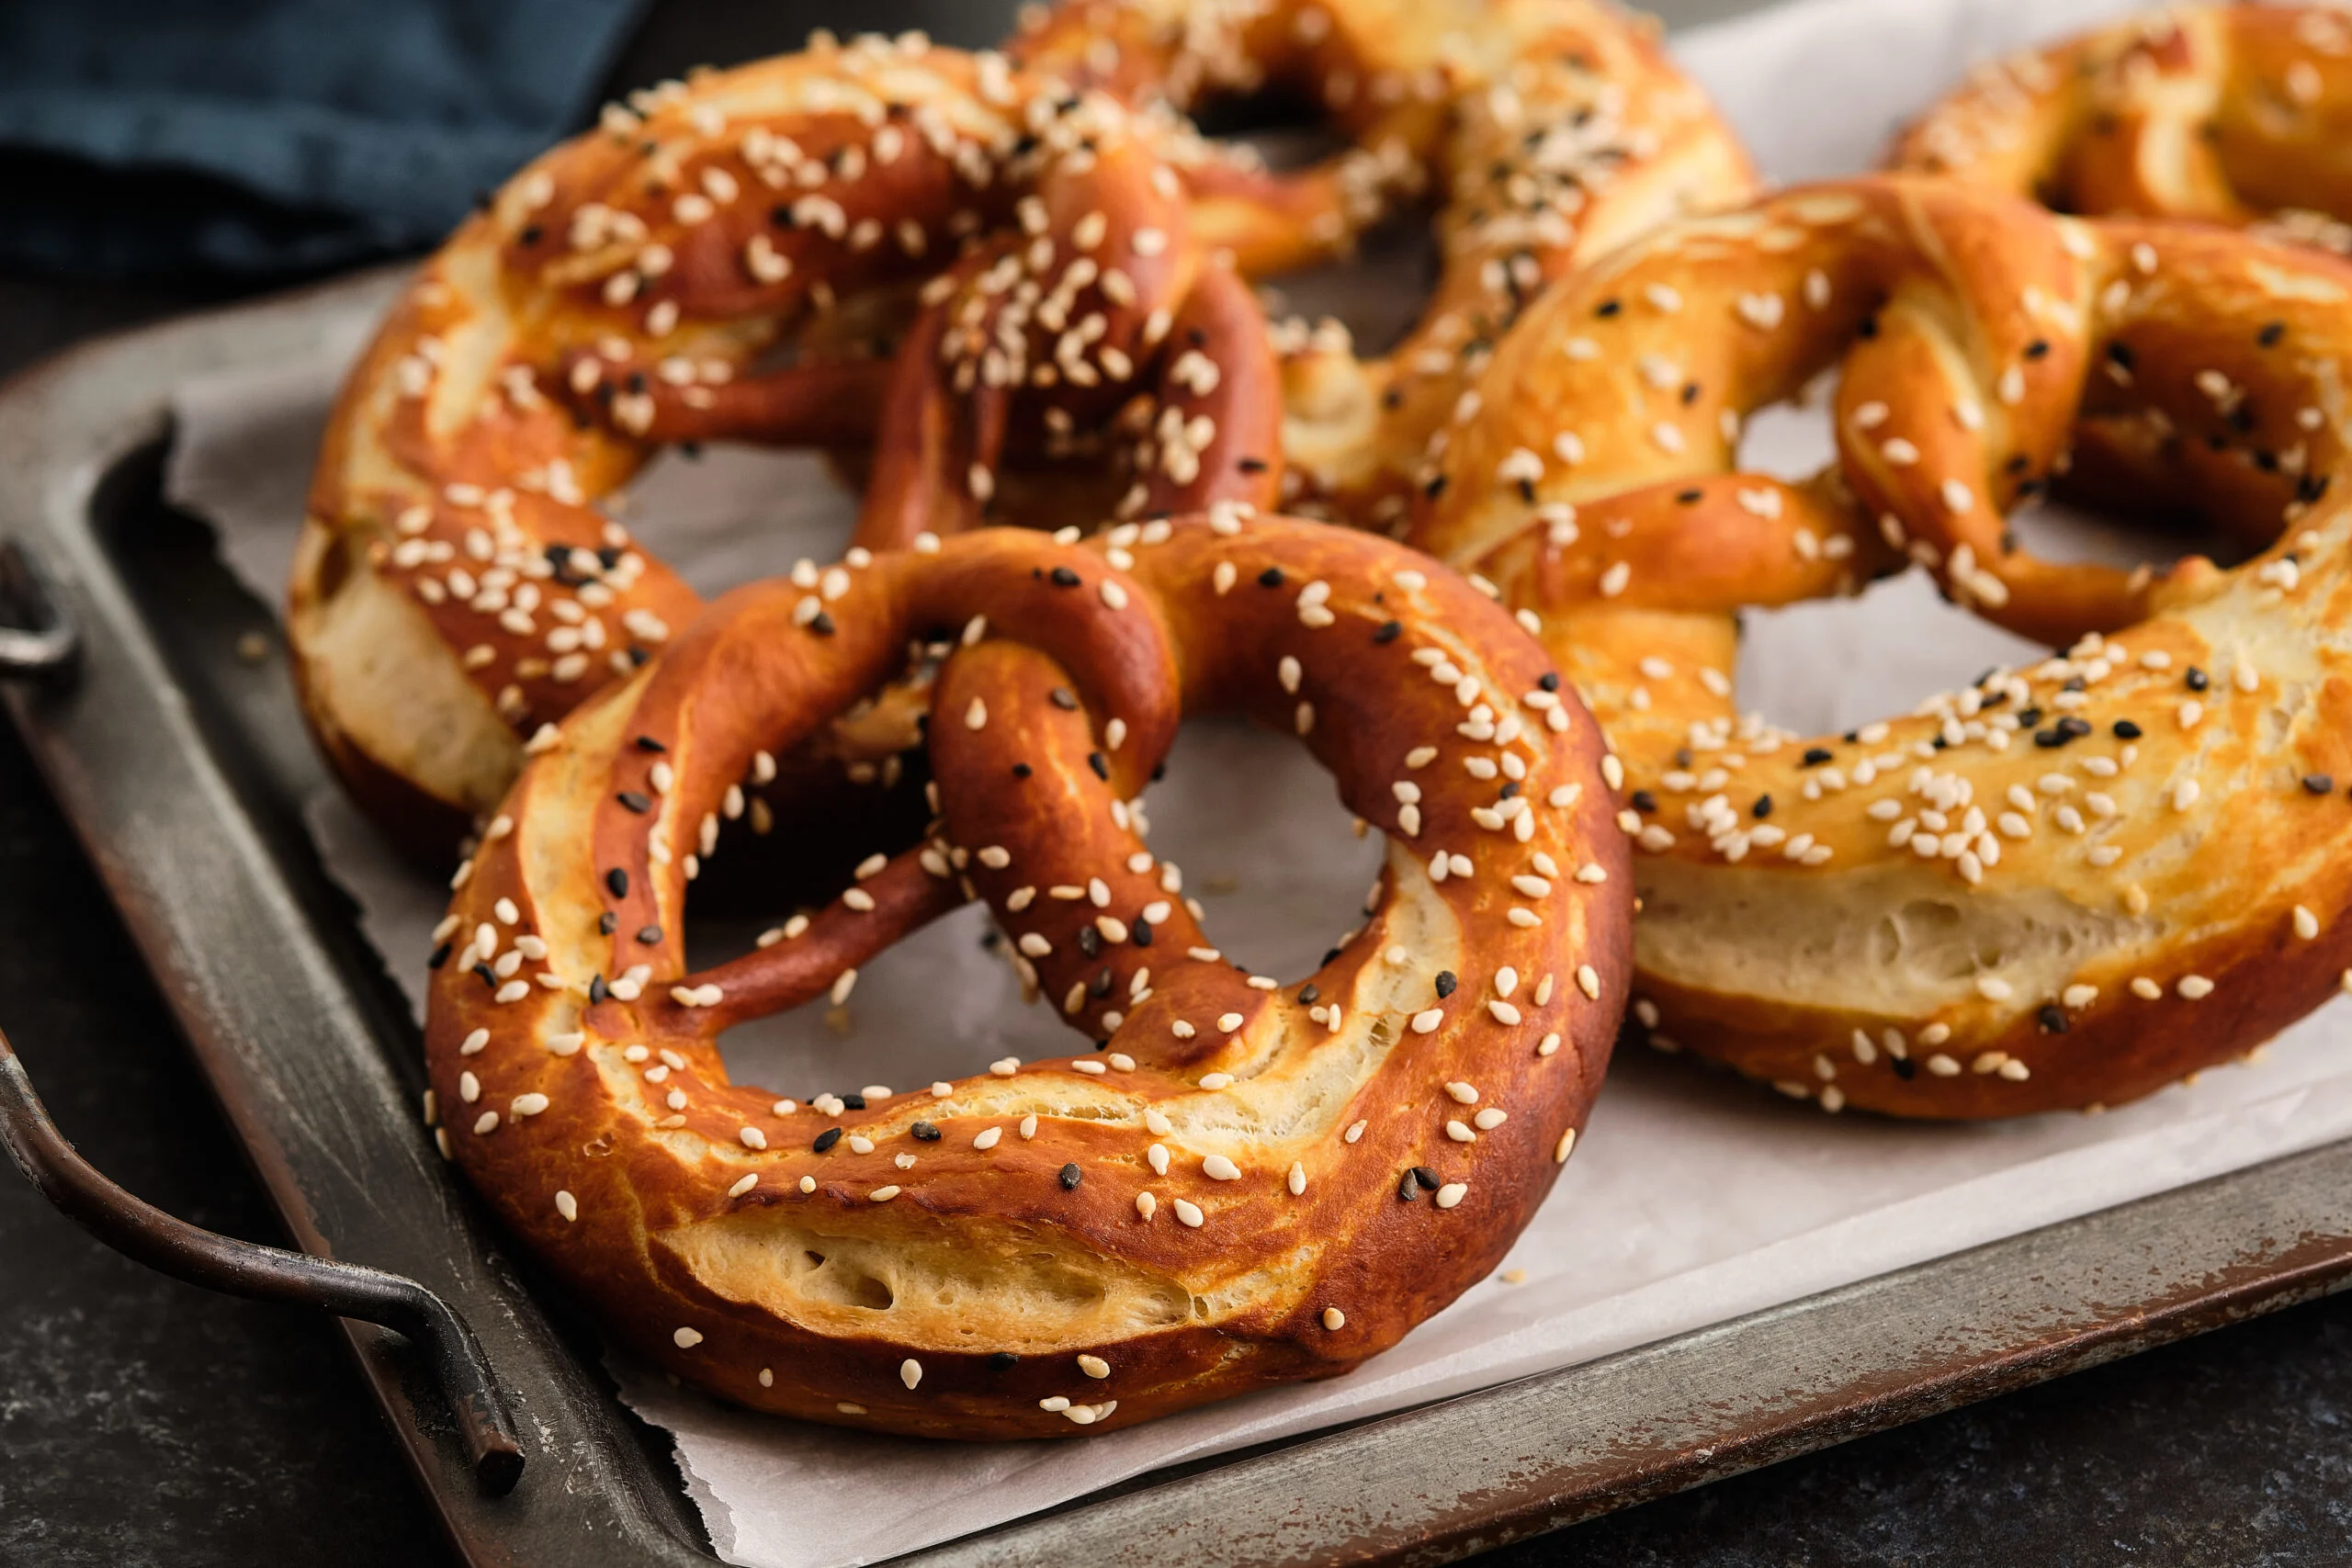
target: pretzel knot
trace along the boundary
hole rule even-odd
[[[2336,628],[2352,610],[2343,499],[2352,266],[2315,252],[2196,225],[2073,220],[1947,182],[1886,178],[1791,191],[1739,212],[1673,224],[1549,293],[1522,321],[1488,370],[1488,414],[1459,437],[1418,537],[1532,611],[1621,759],[1641,898],[1634,1012],[1644,1028],[1818,1102],[1947,1118],[2117,1103],[2243,1053],[2334,993],[2352,954],[2352,819],[2331,795],[2352,773],[2352,687]],[[1737,608],[1837,588],[1871,552],[1873,529],[1937,575],[1953,600],[2065,649],[1841,734],[1803,738],[1734,705]],[[2161,573],[2038,560],[2008,536],[1997,513],[2064,473],[2069,435],[2087,415],[2159,433],[2143,456],[2169,495],[2267,547],[2231,571],[2193,557]],[[1737,414],[1835,364],[1838,470],[1796,487],[1729,468]]]
[[[2337,152],[2352,130],[2352,23],[2333,5],[2247,4],[2173,6],[1987,64],[1898,136],[1888,159],[1891,168],[1953,177],[2081,214],[2181,218],[2264,229],[2340,251],[2352,247],[2352,186]]]
[[[442,1143],[519,1233],[631,1342],[693,1381],[755,1407],[922,1435],[1009,1438],[1121,1424],[1268,1383],[1337,1373],[1392,1342],[1497,1264],[1570,1152],[1614,1038],[1631,941],[1626,845],[1610,824],[1596,729],[1501,606],[1403,547],[1340,529],[1225,513],[1119,528],[1090,546],[991,529],[850,568],[820,627],[784,581],[736,590],[645,672],[584,707],[524,773],[455,897],[426,1033]],[[1186,715],[1238,710],[1301,738],[1390,848],[1362,926],[1303,984],[1248,974],[1212,946],[1173,867],[1148,851],[1136,801]],[[687,886],[771,758],[893,673],[905,641],[938,629],[952,637],[929,732],[939,816],[919,843],[874,856],[838,899],[718,967],[688,973],[682,937]],[[848,987],[872,953],[970,897],[991,906],[1016,968],[1091,1048],[910,1093],[787,1100],[728,1080],[716,1043],[729,1023]]]

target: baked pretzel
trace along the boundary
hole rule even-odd
[[[1413,2],[1241,6],[1260,28],[1287,28],[1303,44],[1302,74],[1333,116],[1366,115],[1385,137],[1384,162],[1418,171],[1439,204],[1432,220],[1442,265],[1420,321],[1385,355],[1359,358],[1345,329],[1334,321],[1287,325],[1286,503],[1369,526],[1401,526],[1412,491],[1430,480],[1453,423],[1476,412],[1468,393],[1504,333],[1545,284],[1673,216],[1747,200],[1756,181],[1745,152],[1702,93],[1666,56],[1652,22],[1596,0],[1417,0]]]
[[[2352,682],[2335,631],[2352,608],[2343,554],[2351,524],[2329,483],[2343,464],[2352,268],[2315,253],[2198,226],[2073,220],[1950,182],[1879,179],[1789,191],[1738,213],[1672,225],[1555,288],[1532,309],[1490,366],[1488,412],[1460,435],[1418,536],[1542,615],[1542,635],[1608,732],[1628,793],[1620,824],[1641,844],[1634,1013],[1642,1027],[1823,1105],[1957,1118],[2117,1103],[2243,1053],[2335,991],[2352,958],[2352,823],[2335,792],[2352,774]],[[1879,564],[1871,517],[1883,506],[1895,544],[1939,572],[1957,600],[2062,637],[2068,650],[1842,735],[1802,738],[1736,709],[1732,681],[1738,609],[1839,588]],[[2233,507],[2267,495],[2275,544],[2232,572],[2203,562],[2141,581],[2001,554],[1993,508],[2049,476],[2080,412],[2150,409],[2176,429],[2184,499]],[[1843,473],[1806,486],[1735,471],[1727,415],[1833,363],[1844,370],[1833,408]],[[1576,436],[1573,463],[1545,441]]]
[[[2340,152],[2352,132],[2352,22],[2336,5],[2236,4],[2170,6],[1987,64],[1901,133],[1889,157],[1894,169],[1939,175],[2023,196],[2071,213],[2192,219],[2236,226],[2256,225],[2341,251],[2352,241],[2352,170]]]
[[[442,1145],[545,1263],[594,1303],[617,1336],[684,1378],[758,1409],[922,1436],[1004,1438],[1101,1430],[1266,1384],[1337,1374],[1393,1342],[1494,1267],[1544,1195],[1581,1126],[1617,1030],[1631,940],[1627,845],[1608,822],[1599,733],[1503,609],[1420,556],[1355,532],[1227,511],[1124,526],[1084,545],[998,528],[850,566],[820,626],[788,581],[737,589],[646,671],[582,706],[526,770],[459,880],[425,1037]],[[1152,857],[1130,807],[1187,714],[1236,709],[1301,737],[1391,849],[1362,924],[1303,985],[1250,975],[1208,945],[1175,867]],[[688,882],[763,765],[894,672],[902,644],[936,627],[965,628],[940,671],[930,740],[939,817],[922,842],[874,857],[837,900],[718,967],[687,974],[681,934]],[[1091,1048],[909,1093],[787,1098],[728,1081],[715,1042],[728,1024],[853,985],[859,964],[920,923],[976,896],[996,911],[1011,959]]]
[[[519,174],[426,263],[351,375],[329,426],[291,583],[288,626],[306,714],[330,758],[368,811],[409,845],[438,852],[503,795],[529,737],[657,649],[699,609],[699,600],[616,520],[620,488],[657,449],[673,441],[734,438],[835,446],[869,440],[892,393],[889,365],[870,342],[905,289],[953,265],[961,248],[1001,229],[1070,259],[1058,279],[1071,285],[1096,213],[1129,220],[1128,242],[1179,236],[1183,163],[1217,160],[1195,133],[983,54],[932,48],[918,35],[839,46],[819,34],[806,51],[647,91]],[[1231,275],[1189,243],[1125,265],[1137,309],[1112,301],[1130,339],[1164,330],[1148,299],[1193,331],[1263,335]],[[1244,375],[1217,398],[1176,339],[1166,355],[1128,344],[1136,370],[1176,378],[1161,400],[1248,406]],[[1158,486],[1156,504],[1259,498],[1274,478],[1217,471],[1210,487]],[[867,758],[898,743],[904,715],[896,711],[877,734],[840,734],[817,748]],[[1123,350],[1116,338],[1083,344],[1096,370]],[[886,494],[937,477],[923,465]],[[1094,145],[1148,141],[1096,161]],[[1038,210],[1069,228],[1030,231]],[[1264,360],[1262,342],[1231,357]]]

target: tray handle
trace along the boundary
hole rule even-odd
[[[0,536],[0,674],[35,674],[61,668],[72,660],[79,647],[78,629],[45,566],[28,544]]]
[[[459,1428],[478,1486],[487,1496],[505,1495],[516,1485],[526,1463],[515,1430],[480,1344],[460,1318],[439,1298],[415,1280],[374,1269],[231,1238],[191,1225],[140,1200],[105,1177],[77,1153],[48,1115],[6,1038],[0,1032],[0,1138],[16,1165],[55,1206],[106,1244],[140,1263],[182,1280],[243,1298],[312,1307],[392,1329],[425,1352],[433,1377]],[[0,670],[6,667],[7,648],[0,643]]]

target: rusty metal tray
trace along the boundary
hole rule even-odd
[[[237,643],[269,619],[218,564],[204,527],[164,505],[159,481],[170,432],[167,389],[189,375],[300,356],[385,296],[381,274],[96,342],[23,376],[0,393],[0,535],[44,563],[83,639],[78,660],[41,679],[0,680],[4,700],[153,967],[228,1116],[300,1247],[420,1280],[471,1326],[515,1420],[526,1469],[509,1495],[483,1495],[425,1364],[396,1334],[345,1319],[351,1348],[458,1549],[473,1564],[707,1563],[710,1551],[661,1435],[624,1410],[602,1368],[594,1337],[528,1280],[426,1139],[413,1109],[423,1083],[415,1030],[306,839],[296,805],[322,778],[277,659],[240,658]],[[1341,1429],[1168,1472],[904,1560],[941,1565],[1063,1560],[1098,1563],[1437,1562],[2344,1287],[2352,1278],[2352,1141],[2241,1171],[1605,1359]]]

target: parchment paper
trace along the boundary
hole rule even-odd
[[[1679,1058],[1620,1058],[1576,1159],[1499,1273],[1365,1369],[1338,1382],[1252,1397],[1094,1439],[1001,1446],[933,1444],[807,1427],[737,1411],[616,1359],[625,1397],[677,1438],[679,1462],[722,1556],[763,1568],[816,1568],[879,1559],[996,1524],[1155,1467],[1571,1364],[2352,1134],[2352,1013],[2338,1004],[2288,1032],[2252,1067],[2224,1069],[2113,1113],[1952,1128],[1825,1115]],[[1772,176],[1784,181],[1868,168],[1894,126],[1987,53],[2115,12],[2118,0],[1805,0],[1680,39],[1677,51],[1724,103]],[[1328,782],[1296,746],[1228,726],[1189,728],[1150,803],[1155,848],[1185,864],[1221,945],[1275,975],[1302,975],[1351,917],[1376,862],[1376,846],[1352,840]],[[857,988],[848,1039],[801,1015],[727,1042],[730,1071],[788,1094],[966,1076],[994,1056],[1067,1051],[1059,1026],[1017,1001],[1001,965],[979,951],[980,911],[968,909],[872,964]],[[1741,689],[1751,705],[1807,731],[1848,728],[2033,649],[1941,604],[1917,576],[1879,586],[1860,602],[1752,616]],[[356,321],[340,354],[183,387],[170,493],[219,525],[231,564],[267,600],[279,595],[312,450],[343,361],[369,323]],[[851,502],[807,457],[726,451],[662,465],[639,487],[630,513],[642,536],[707,592],[837,552]],[[327,863],[360,900],[368,932],[421,1006],[422,962],[445,892],[393,863],[338,795],[309,805]],[[1826,433],[1804,419],[1761,420],[1748,449],[1769,468],[1801,472],[1826,454]],[[2036,536],[2081,553],[2114,554],[2114,533],[2056,522]]]

